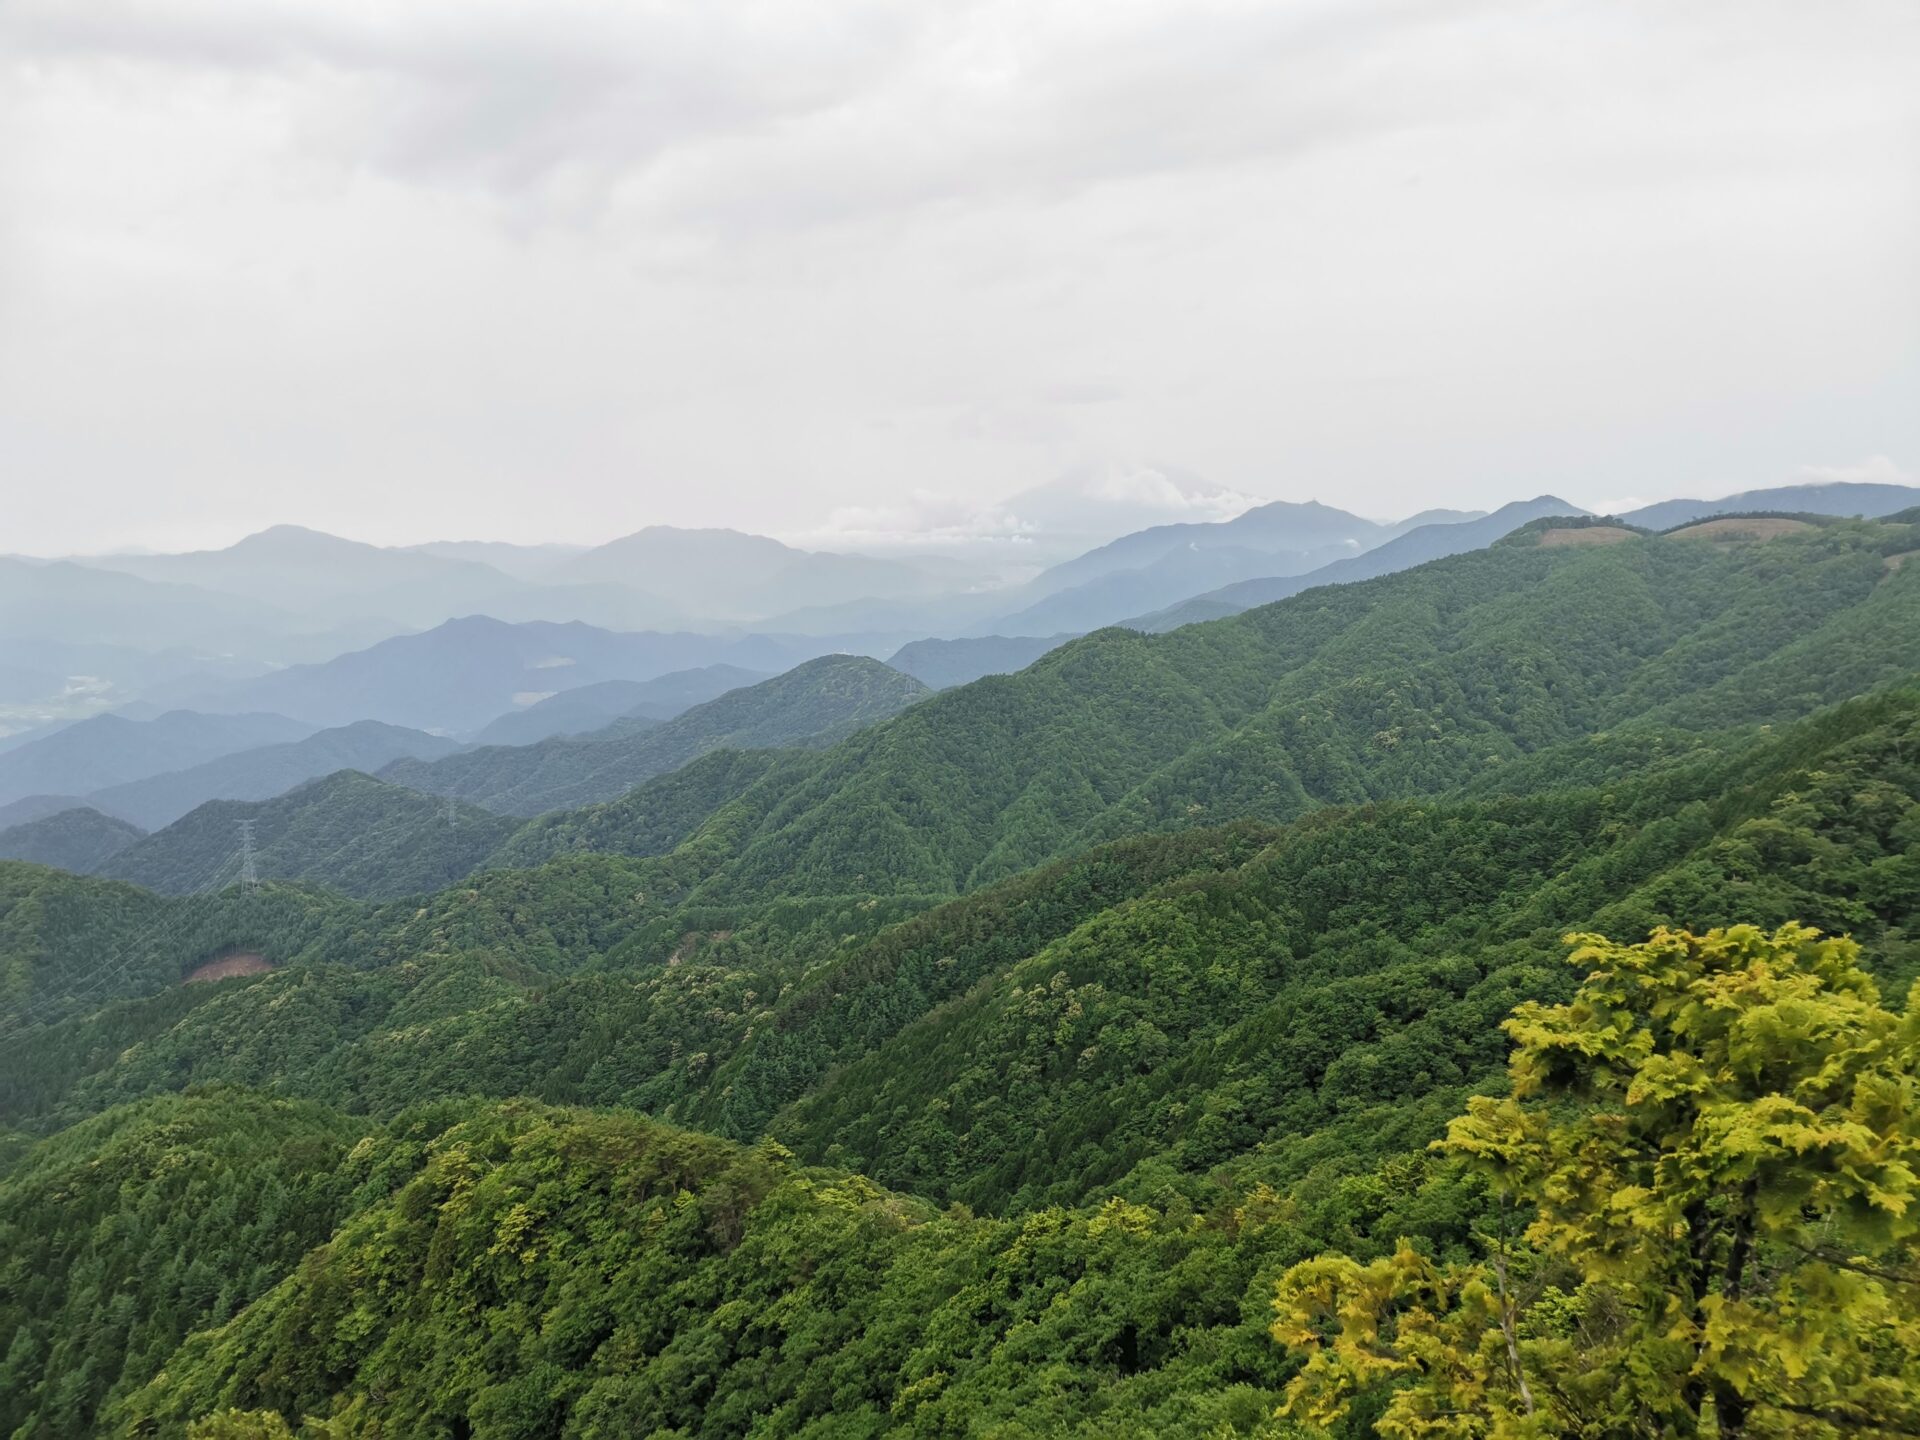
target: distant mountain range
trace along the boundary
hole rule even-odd
[[[369,720],[312,733],[299,740],[244,750],[183,769],[97,790],[86,796],[87,804],[150,830],[162,828],[210,800],[262,800],[277,796],[308,780],[343,770],[375,771],[401,758],[438,759],[462,748],[449,738]]]
[[[823,653],[853,649],[889,653],[910,636],[803,637],[755,635],[711,636],[686,633],[614,632],[579,623],[530,622],[513,624],[477,615],[446,623],[424,633],[399,636],[321,664],[293,667],[260,677],[213,687],[190,699],[196,707],[214,710],[270,710],[321,725],[342,725],[363,718],[453,735],[475,732],[500,716],[562,692],[609,680],[652,680],[669,673],[718,664],[775,674]]]
[[[1616,517],[1654,532],[1717,515],[1755,511],[1772,511],[1866,518],[1885,517],[1920,503],[1920,487],[1873,483],[1838,482],[1800,485],[1743,492],[1712,501],[1680,499],[1656,503]]]
[[[825,745],[899,712],[931,692],[918,680],[869,657],[831,654],[802,664],[783,674],[701,704],[668,721],[637,731],[619,726],[583,736],[547,739],[533,745],[474,749],[437,761],[399,761],[382,770],[380,777],[431,794],[453,796],[501,813],[531,815],[610,800],[648,778],[673,771],[711,750]]]
[[[632,585],[673,598],[684,612],[727,623],[752,623],[791,611],[871,599],[890,600],[929,596],[947,589],[951,579],[907,561],[795,549],[771,538],[722,529],[686,529],[654,526],[588,551],[566,562],[555,574],[575,582]]]
[[[1089,465],[971,513],[908,509],[885,525],[927,526],[925,533],[859,532],[888,555],[811,550],[739,531],[654,526],[596,547],[452,541],[381,547],[284,524],[220,549],[168,555],[105,555],[66,560],[0,557],[0,734],[112,710],[274,711],[322,728],[367,720],[467,736],[501,719],[492,740],[536,738],[604,722],[615,699],[581,697],[579,719],[537,705],[559,691],[727,664],[768,675],[835,650],[885,655],[922,639],[1044,639],[1121,623],[1163,628],[1293,594],[1308,575],[1314,584],[1361,578],[1481,540],[1477,513],[1437,509],[1383,524],[1319,502],[1261,502],[1167,466]],[[1655,531],[1697,518],[1748,510],[1880,516],[1920,503],[1920,489],[1901,485],[1809,484],[1750,491],[1716,500],[1668,500],[1621,518]],[[495,648],[545,653],[486,656],[459,627],[551,625]],[[571,625],[621,635],[618,644],[593,644]],[[553,659],[562,673],[526,673]]]
[[[103,714],[66,727],[0,755],[0,804],[36,795],[79,795],[186,768],[252,748],[302,739],[312,733],[315,726],[274,713],[204,714],[178,710],[144,721]]]
[[[1488,515],[1469,520],[1423,525],[1407,531],[1363,553],[1303,573],[1237,582],[1128,621],[1131,628],[1162,632],[1198,621],[1220,618],[1277,601],[1322,584],[1342,584],[1387,575],[1435,560],[1485,547],[1529,522],[1550,515],[1583,516],[1586,512],[1554,496],[1542,496],[1529,501],[1511,503]]]
[[[89,807],[82,806],[65,809],[0,830],[0,859],[21,860],[83,874],[91,874],[141,838],[145,832],[139,827]]]
[[[34,794],[0,805],[0,832],[72,809],[86,807],[87,802],[79,796],[68,795]]]
[[[1274,502],[1224,522],[1174,524],[1136,532],[1043,573],[1020,591],[1034,601],[982,623],[978,629],[1008,635],[1047,635],[1085,632],[1222,585],[1247,578],[1299,574],[1370,549],[1391,537],[1392,529],[1318,503]]]
[[[1015,673],[1076,636],[1012,637],[995,635],[954,639],[928,639],[911,642],[893,654],[886,663],[919,680],[933,690],[952,688],[989,675]]]
[[[766,673],[723,663],[670,673],[645,681],[609,680],[561,691],[527,707],[499,716],[472,736],[474,743],[485,745],[524,745],[554,736],[577,735],[601,729],[617,720],[664,722],[698,704],[737,688],[770,678]]]
[[[69,562],[39,563],[0,556],[0,639],[55,644],[117,647],[153,651],[203,648],[217,653],[269,654],[281,638],[328,628],[325,623],[306,619],[269,601],[255,601],[186,584],[156,581]]]

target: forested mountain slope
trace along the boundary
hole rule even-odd
[[[700,853],[706,895],[958,892],[1127,832],[1244,817],[1283,821],[1314,807],[1449,790],[1547,747],[1644,720],[1704,728],[1783,720],[1920,671],[1920,579],[1885,562],[1914,541],[1909,526],[1842,524],[1768,543],[1715,547],[1651,538],[1598,547],[1499,546],[1358,585],[1326,587],[1233,619],[1153,637],[1111,629],[1061,647],[1022,672],[947,691],[803,764],[783,766],[737,794],[687,843]]]
[[[26,861],[80,873],[90,873],[145,835],[145,831],[129,822],[83,805],[0,830],[0,859]]]
[[[556,735],[575,735],[595,731],[624,716],[660,722],[732,690],[770,678],[766,673],[720,664],[675,672],[644,681],[609,680],[562,691],[530,705],[498,716],[471,737],[478,744],[523,746]]]
[[[68,810],[85,806],[87,802],[78,796],[38,794],[0,805],[0,829],[7,829]]]
[[[445,737],[369,720],[314,733],[296,741],[244,750],[202,764],[97,791],[87,801],[147,829],[163,828],[209,800],[263,800],[277,796],[308,780],[343,770],[373,772],[403,757],[435,759],[462,748]]]
[[[427,892],[451,883],[480,865],[513,828],[513,822],[474,807],[435,799],[354,771],[340,771],[263,802],[211,801],[118,854],[101,873],[174,895],[237,882],[241,873],[240,822],[251,821],[258,873],[264,878],[297,879],[359,897],[384,898]]]
[[[169,994],[41,1034],[83,1058],[63,1097],[7,1090],[41,1114],[224,1077],[370,1104],[377,1119],[350,1121],[217,1088],[113,1111],[28,1151],[0,1185],[14,1264],[6,1416],[81,1434],[94,1418],[168,1434],[227,1404],[437,1432],[622,1435],[676,1424],[736,1436],[772,1412],[794,1433],[906,1433],[998,1415],[1020,1435],[1261,1436],[1291,1367],[1266,1338],[1272,1282],[1283,1265],[1330,1248],[1374,1255],[1401,1234],[1459,1256],[1486,1217],[1479,1189],[1423,1147],[1468,1090],[1495,1085],[1506,1047],[1494,1023],[1519,999],[1567,994],[1561,930],[1798,913],[1860,934],[1888,992],[1920,972],[1920,695],[1854,703],[1754,744],[1619,773],[1604,787],[1482,802],[1425,802],[1324,813],[1282,832],[1199,832],[1132,842],[889,926],[820,963],[820,943],[785,922],[678,942],[672,964],[633,953],[615,975],[526,970],[510,916],[588,898],[569,865],[493,913],[510,928],[444,939],[401,965],[304,967]],[[913,1180],[922,1197],[628,1117],[427,1099],[476,1091],[646,1106],[751,1137],[759,1114],[795,1149]],[[75,1275],[125,1276],[118,1310]],[[181,1262],[140,1272],[158,1242]],[[566,947],[576,967],[593,949],[584,930]]]
[[[33,864],[0,861],[0,1027],[18,1046],[22,1033],[126,998],[166,991],[203,963],[236,949],[260,953],[272,964],[286,963],[307,952],[320,935],[346,931],[363,918],[364,908],[335,894],[270,885],[250,896],[236,886],[189,898],[170,898],[127,883],[77,875]]]
[[[1515,1348],[1610,1351],[1617,1306],[1521,1236],[1471,1167],[1427,1147],[1472,1096],[1506,1094],[1509,1014],[1574,993],[1561,936],[1795,919],[1858,937],[1878,985],[1830,966],[1837,1005],[1856,1017],[1920,977],[1920,566],[1887,563],[1920,547],[1907,525],[1839,523],[1759,544],[1630,537],[1590,546],[1516,542],[1162,636],[1102,631],[1003,677],[933,696],[824,750],[715,750],[607,805],[544,818],[489,850],[489,868],[427,894],[373,904],[279,882],[180,898],[23,864],[0,864],[0,1423],[25,1436],[572,1435],[1095,1437],[1284,1440],[1324,1431],[1274,1414],[1301,1363],[1270,1335],[1277,1285],[1300,1263],[1404,1265],[1510,1258],[1529,1309]],[[327,806],[274,832],[252,805],[262,851],[296,845],[352,882],[455,862],[377,780],[340,775]],[[1499,1377],[1498,1305],[1434,1279],[1428,1290]],[[1910,1063],[1848,1113],[1911,1149]],[[1906,1319],[1878,1342],[1875,1400],[1913,1372]],[[1337,1432],[1362,1440],[1396,1383],[1389,1376]],[[1912,1011],[1870,1021],[1888,1057],[1912,1034]],[[259,973],[181,983],[235,953],[259,956]],[[364,798],[373,818],[349,844],[330,819]],[[203,806],[206,862],[234,823]]]
[[[533,871],[495,873],[430,899],[358,914],[272,890],[283,972],[182,998],[175,992],[24,1040],[0,1067],[0,1120],[17,1125],[213,1079],[266,1086],[388,1114],[426,1096],[527,1093],[566,1103],[629,1104],[748,1139],[768,1127],[811,1157],[857,1165],[919,1192],[997,1206],[1083,1198],[1153,1153],[1211,1166],[1279,1127],[1304,1132],[1395,1099],[1413,1064],[1440,1107],[1503,1053],[1486,1014],[1546,982],[1525,967],[1565,929],[1800,917],[1868,940],[1891,980],[1920,973],[1920,694],[1851,704],[1753,745],[1733,741],[1653,760],[1634,753],[1592,783],[1530,795],[1328,811],[1279,833],[1246,825],[1135,839],[1089,852],[905,919],[925,901],[819,900],[719,909],[701,904],[652,863],[579,856]],[[230,894],[211,901],[148,973],[182,974],[239,932],[247,902]],[[1173,1142],[1235,1095],[1231,1144]],[[1241,1082],[1235,1055],[1286,1053],[1291,1070]],[[1320,1048],[1312,1065],[1262,1028],[1285,1023]],[[104,952],[115,944],[94,900],[86,913]],[[1126,1116],[1152,1116],[1152,1136],[1128,1136]],[[1067,1143],[1099,1115],[1097,1146]],[[1415,1106],[1388,1128],[1432,1121]]]
[[[399,762],[382,771],[382,777],[429,794],[453,796],[501,813],[531,815],[610,800],[640,782],[671,771],[714,749],[828,745],[859,729],[891,716],[930,693],[919,681],[866,656],[828,655],[805,663],[774,678],[724,694],[659,725],[625,731],[617,724],[598,734],[550,739],[531,746],[482,748],[435,762]]]

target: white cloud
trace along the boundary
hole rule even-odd
[[[916,526],[1011,545],[1068,528],[1062,517],[996,502],[1090,454],[1179,457],[1240,498],[1219,503],[1126,474],[1108,512],[1205,518],[1256,493],[1384,514],[1625,487],[1650,496],[1768,485],[1802,455],[1920,454],[1912,316],[1920,312],[1920,190],[1912,182],[1920,8],[1905,0],[1500,3],[1415,0],[632,0],[407,0],[9,0],[0,6],[0,473],[30,477],[8,508],[6,547],[55,551],[219,542],[284,519],[394,543],[461,535],[598,540],[655,522],[899,536]]]
[[[951,550],[975,553],[1003,549],[1021,562],[1034,563],[1077,552],[1136,529],[1158,524],[1228,520],[1261,502],[1259,498],[1218,486],[1178,469],[1105,460],[1080,463],[1049,482],[985,506],[958,495],[919,490],[901,504],[880,507],[848,506],[835,511],[824,525],[784,536],[794,543],[822,548]]]
[[[1853,483],[1914,484],[1914,476],[1884,455],[1873,455],[1853,465],[1804,465],[1798,473],[1803,481],[1822,483]]]

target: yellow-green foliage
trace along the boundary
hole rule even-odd
[[[1920,1008],[1887,1010],[1853,943],[1790,923],[1770,933],[1744,925],[1698,934],[1663,929],[1638,946],[1581,935],[1571,961],[1591,972],[1568,1005],[1521,1004],[1506,1027],[1514,1042],[1511,1098],[1476,1098],[1436,1147],[1466,1162],[1521,1219],[1511,1233],[1486,1237],[1486,1262],[1442,1269],[1408,1246],[1366,1265],[1337,1254],[1292,1267],[1278,1286],[1274,1337],[1307,1357],[1287,1396],[1292,1414],[1327,1424],[1369,1386],[1397,1383],[1376,1428],[1394,1437],[1670,1434],[1830,1435],[1920,1433]]]

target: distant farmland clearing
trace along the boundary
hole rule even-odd
[[[1541,532],[1538,543],[1543,547],[1611,544],[1635,538],[1636,532],[1619,526],[1555,527]]]
[[[1767,540],[1816,528],[1809,522],[1787,518],[1725,518],[1707,521],[1670,532],[1667,539],[1703,539],[1727,541],[1741,539]]]

